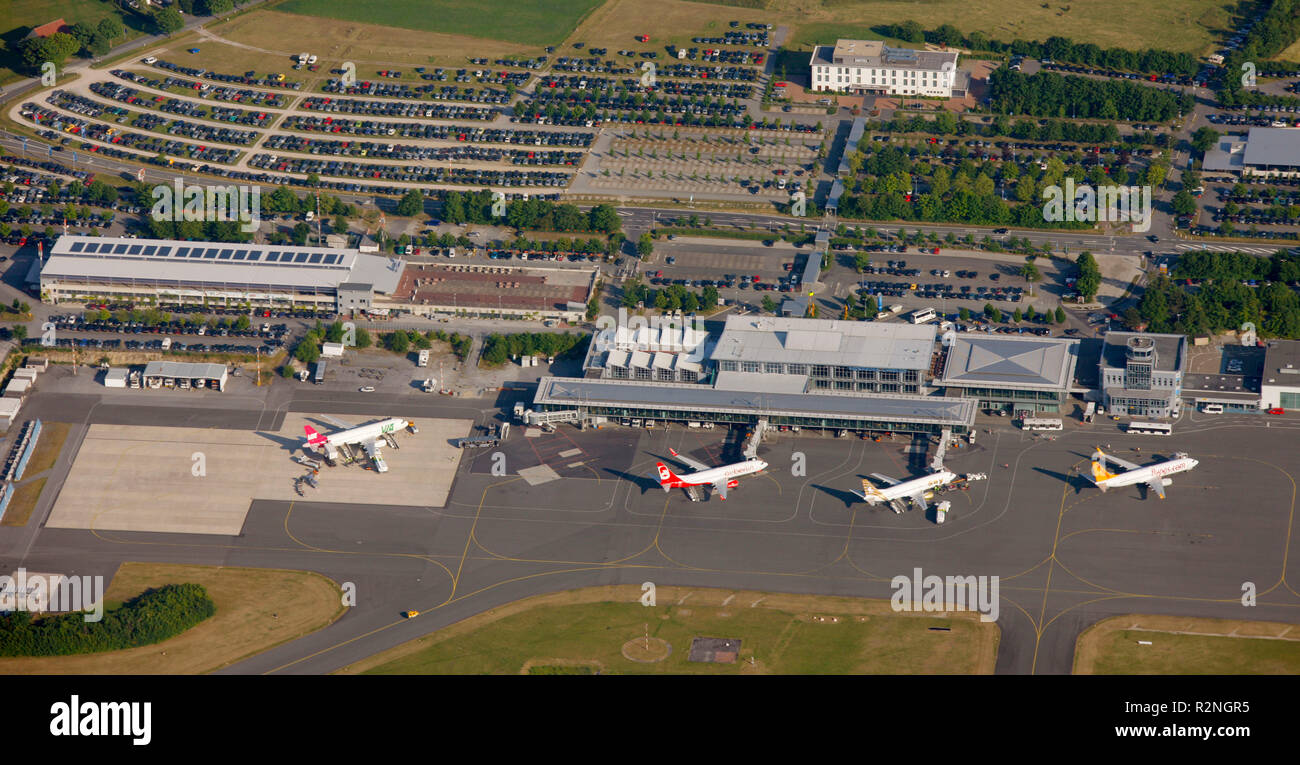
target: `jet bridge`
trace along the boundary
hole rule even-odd
[[[747,459],[755,459],[757,456],[757,450],[763,435],[768,427],[768,421],[764,418],[760,418],[756,424],[753,431],[742,447],[742,454]]]

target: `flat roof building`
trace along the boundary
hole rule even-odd
[[[732,373],[743,376],[755,376],[754,385],[778,384],[760,382],[776,375],[790,376],[781,388],[798,387],[808,391],[823,390],[916,394],[924,388],[923,373],[931,366],[935,337],[933,326],[794,318],[728,315],[724,328],[710,352],[709,360],[714,363],[720,376]]]
[[[542,268],[508,265],[455,264],[410,264],[402,270],[398,282],[385,299],[376,297],[374,307],[407,310],[415,314],[431,316],[443,315],[487,318],[556,319],[566,321],[581,321],[598,279],[598,268]]]
[[[941,359],[936,383],[943,386],[947,395],[977,399],[980,409],[1007,412],[1060,413],[1074,387],[1074,375],[1079,356],[1080,341],[1074,339],[972,334],[955,334]]]
[[[1222,172],[1243,175],[1281,176],[1288,177],[1300,174],[1300,128],[1280,127],[1253,127],[1246,136],[1223,135],[1216,139],[1215,146],[1206,152],[1202,168],[1206,172]]]
[[[148,361],[143,374],[145,388],[173,387],[183,380],[188,384],[201,381],[204,387],[208,387],[223,391],[228,379],[229,372],[225,365],[213,363],[195,363],[164,361]]]
[[[911,95],[950,98],[958,94],[953,91],[958,82],[956,68],[958,53],[954,51],[931,51],[889,47],[881,41],[839,39],[835,46],[815,46],[810,62],[810,90],[817,91],[862,92],[889,95]]]
[[[378,293],[392,293],[397,287],[404,261],[362,254],[356,250],[285,245],[222,243],[137,239],[122,237],[88,237],[64,235],[56,240],[40,272],[41,299],[48,302],[92,300],[156,300],[161,304],[280,305],[312,305],[335,308],[341,283],[367,283]]]
[[[1110,414],[1155,418],[1176,417],[1180,411],[1183,380],[1187,367],[1187,336],[1181,335],[1113,331],[1106,334],[1099,365],[1099,377],[1103,405]]]
[[[1264,409],[1279,407],[1289,410],[1300,410],[1300,340],[1267,340],[1260,384],[1260,395],[1259,406]]]

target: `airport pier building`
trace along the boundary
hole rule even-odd
[[[579,420],[599,416],[618,420],[635,419],[677,423],[708,422],[729,425],[756,425],[763,420],[771,427],[791,427],[869,432],[905,432],[939,434],[947,427],[954,435],[967,434],[973,425],[976,411],[974,400],[931,396],[901,395],[861,395],[831,392],[785,393],[734,390],[687,383],[663,383],[626,380],[545,377],[540,382],[532,407],[539,412],[577,410]]]
[[[1074,383],[1080,351],[1080,341],[1074,339],[954,333],[946,337],[944,350],[938,361],[935,377],[948,396],[973,399],[981,410],[1013,414],[1020,412],[1060,414],[1066,410],[1071,394],[1086,392]]]

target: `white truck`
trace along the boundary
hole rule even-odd
[[[433,378],[429,378],[424,380],[421,387],[424,392],[429,393],[434,392],[436,386],[436,382]]]
[[[418,351],[417,367],[428,367],[430,356],[430,350],[426,349]]]
[[[893,304],[888,307],[888,311],[893,314],[898,314],[904,309],[903,305],[899,304]]]

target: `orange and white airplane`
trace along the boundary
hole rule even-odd
[[[1105,453],[1098,447],[1092,456],[1091,469],[1091,478],[1094,484],[1104,492],[1109,488],[1126,486],[1144,483],[1162,499],[1166,498],[1164,487],[1171,485],[1173,481],[1166,476],[1191,470],[1199,464],[1198,460],[1190,458],[1186,453],[1175,453],[1174,458],[1145,466],[1140,466]],[[1106,463],[1112,462],[1125,470],[1120,473],[1112,473]]]
[[[680,477],[662,462],[656,462],[659,482],[666,492],[673,488],[683,488],[689,491],[691,487],[709,487],[724,501],[727,497],[727,490],[738,486],[740,477],[761,472],[768,467],[768,463],[758,458],[716,467],[710,467],[670,448],[670,454],[697,471]]]

